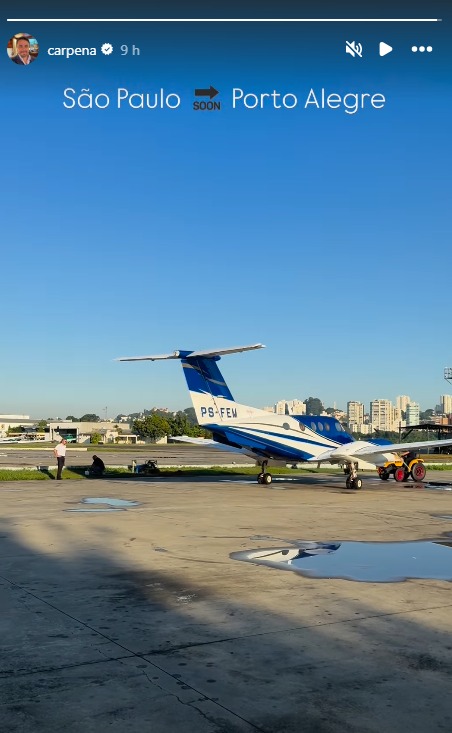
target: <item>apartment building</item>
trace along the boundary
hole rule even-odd
[[[396,397],[396,407],[401,411],[406,412],[408,403],[411,403],[411,399],[409,396],[405,395],[401,395]]]
[[[443,414],[448,415],[452,414],[452,395],[441,395],[440,399],[441,405],[441,409]]]
[[[360,402],[356,401],[348,401],[347,404],[347,421],[349,425],[352,423],[359,425],[364,423],[364,404]]]
[[[420,408],[419,404],[414,402],[410,402],[406,408],[406,426],[418,425],[420,421]]]
[[[397,408],[395,408],[390,400],[382,399],[375,399],[370,404],[370,417],[373,428],[384,431],[391,431],[398,428],[394,428],[394,425],[397,421]]]
[[[282,415],[292,414],[297,415],[302,415],[306,414],[306,405],[301,400],[296,399],[292,400],[281,400],[276,403],[273,411],[277,414]]]

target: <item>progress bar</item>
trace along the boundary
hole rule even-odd
[[[261,23],[266,22],[273,23],[277,22],[292,23],[311,23],[342,22],[346,23],[357,22],[363,23],[372,22],[442,22],[441,18],[134,18],[76,18],[72,19],[64,18],[27,18],[9,19],[8,17],[7,22],[13,22],[17,23],[28,22],[32,23],[41,22],[57,22],[61,23],[74,22],[132,22],[136,23],[143,22],[161,23],[188,22],[198,22],[221,23],[231,22],[238,23],[248,22]]]

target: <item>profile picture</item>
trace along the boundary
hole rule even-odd
[[[36,60],[39,53],[39,46],[37,40],[32,35],[25,33],[18,33],[8,40],[7,52],[12,62],[19,65],[28,65]]]

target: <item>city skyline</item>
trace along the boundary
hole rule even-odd
[[[142,415],[146,412],[152,411],[173,413],[193,407],[188,396],[187,402],[184,406],[173,408],[166,405],[158,407],[154,406],[127,411],[121,410],[110,410],[116,417],[108,417],[105,413],[105,406],[100,410],[91,409],[87,410],[58,411],[53,415],[44,411],[42,415],[34,415],[30,418],[31,412],[16,411],[8,412],[0,409],[0,419],[7,417],[34,419],[38,420],[59,419],[63,420],[72,415],[76,417],[86,414],[96,414],[102,421],[115,421],[121,416],[128,416],[132,414],[138,414]],[[366,403],[360,400],[347,400],[344,406],[338,405],[336,400],[330,405],[325,403],[322,398],[315,395],[309,396],[320,400],[325,410],[332,409],[347,414],[349,403],[360,405],[364,408],[362,412],[363,416],[371,414],[372,402],[387,401],[396,409],[400,397],[407,397],[407,395],[397,395],[394,400],[383,398],[376,398]],[[444,408],[437,414],[452,414],[452,394],[442,393],[438,402],[425,407],[413,399],[409,399],[409,404],[418,405],[420,413],[432,409],[436,412],[438,407]],[[296,403],[302,404],[308,397],[304,398],[280,399],[270,405],[254,405],[261,409],[268,410],[272,409],[276,414],[278,404],[285,403],[289,404]],[[295,412],[292,414],[301,414]]]

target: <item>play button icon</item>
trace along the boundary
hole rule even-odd
[[[380,56],[384,56],[392,52],[393,51],[393,47],[384,42],[380,42],[379,47],[379,54]]]

